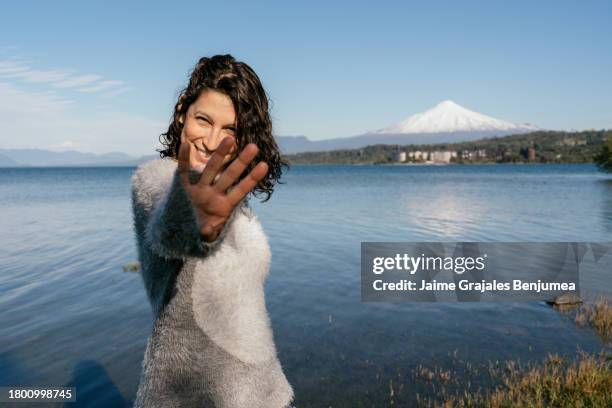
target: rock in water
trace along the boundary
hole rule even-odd
[[[581,298],[577,295],[576,294],[571,292],[567,292],[559,296],[552,300],[548,300],[547,303],[551,305],[555,305],[559,306],[562,305],[572,305],[579,304],[583,302]]]
[[[124,265],[123,266],[123,271],[126,272],[130,271],[131,272],[138,272],[140,269],[140,263],[137,261],[133,262],[130,262]]]

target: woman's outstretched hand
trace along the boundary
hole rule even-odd
[[[246,168],[254,159],[258,152],[257,146],[252,143],[248,144],[233,162],[217,177],[226,162],[231,159],[231,155],[236,146],[234,137],[227,137],[222,140],[218,147],[209,159],[197,183],[192,184],[189,175],[192,170],[197,168],[202,161],[197,158],[200,156],[193,142],[185,139],[181,136],[181,143],[178,154],[178,168],[182,183],[190,198],[195,210],[200,228],[200,232],[206,242],[211,242],[217,238],[236,205],[249,193],[256,187],[257,183],[265,177],[268,171],[268,164],[260,161],[245,178],[236,185],[234,185]]]

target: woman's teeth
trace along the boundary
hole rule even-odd
[[[207,162],[209,160],[210,156],[207,155],[207,154],[200,151],[197,153],[199,153],[200,159],[201,159],[205,162]]]

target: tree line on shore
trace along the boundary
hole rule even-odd
[[[591,130],[577,132],[553,131],[539,131],[523,134],[488,138],[474,141],[455,143],[445,143],[426,145],[371,145],[363,148],[301,153],[286,155],[291,164],[389,164],[401,162],[427,162],[440,155],[443,151],[449,163],[467,164],[474,163],[596,163],[603,171],[612,171],[612,130]]]

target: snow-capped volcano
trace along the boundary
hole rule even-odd
[[[286,153],[293,153],[305,151],[318,151],[361,148],[370,145],[424,145],[442,143],[454,143],[478,140],[485,138],[496,137],[533,132],[541,129],[533,125],[528,124],[518,125],[491,117],[465,108],[447,99],[427,111],[410,116],[404,120],[380,130],[367,132],[356,136],[312,141],[304,137],[298,138],[283,138],[280,142],[281,148]]]
[[[382,134],[417,134],[440,133],[467,132],[503,132],[504,134],[528,132],[538,130],[538,127],[528,124],[518,125],[491,117],[465,108],[450,100],[446,100],[436,105],[432,108],[424,112],[415,114],[397,123],[371,133]]]

